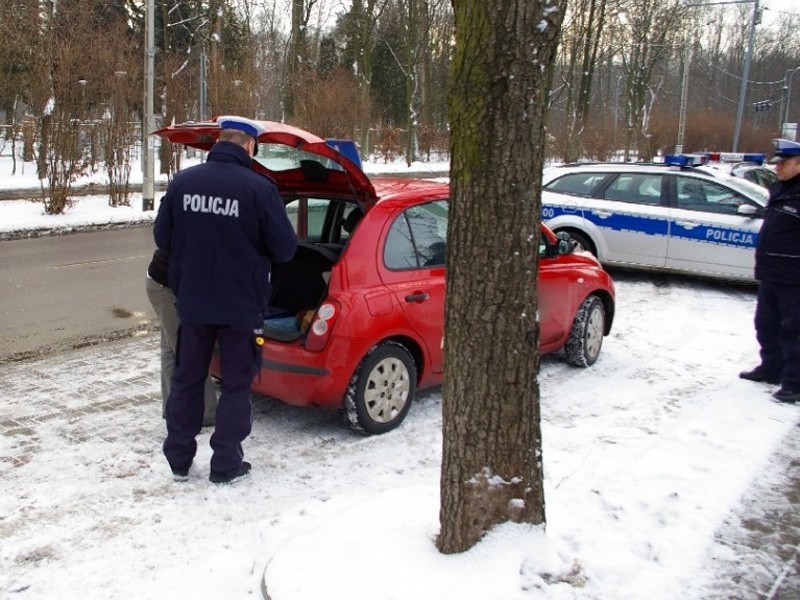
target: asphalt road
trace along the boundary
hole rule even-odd
[[[154,248],[150,226],[86,232],[0,242],[0,364],[69,348],[75,348],[150,330],[157,326],[157,320],[147,299],[144,283],[146,269]]]

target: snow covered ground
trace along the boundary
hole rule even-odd
[[[441,448],[441,397],[438,389],[423,393],[400,429],[380,437],[359,437],[349,432],[333,414],[321,410],[292,408],[264,398],[254,398],[254,427],[244,451],[255,467],[250,478],[228,487],[208,483],[209,431],[203,432],[189,483],[174,483],[159,448],[165,432],[160,416],[157,336],[151,335],[10,365],[0,370],[3,404],[0,432],[0,597],[17,599],[259,599],[264,581],[274,600],[434,600],[763,598],[781,573],[797,579],[797,551],[767,566],[762,588],[734,594],[734,572],[720,570],[715,533],[742,505],[742,496],[756,477],[784,471],[776,450],[800,422],[800,408],[772,402],[770,387],[737,379],[738,370],[756,364],[757,350],[752,329],[754,289],[686,279],[617,273],[617,319],[594,368],[572,369],[558,356],[545,357],[540,372],[547,528],[504,524],[467,554],[444,557],[435,552]],[[0,202],[0,227],[41,227],[39,216],[23,222],[14,206]],[[104,202],[81,198],[73,208],[82,223],[97,219]]]

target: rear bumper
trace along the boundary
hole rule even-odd
[[[300,342],[282,343],[268,340],[262,348],[261,368],[254,378],[250,390],[259,394],[277,399],[287,404],[298,406],[314,406],[337,408],[341,405],[349,382],[362,357],[369,348],[363,346],[367,344],[348,338],[330,339],[325,349],[319,352],[311,352],[304,349]],[[214,355],[210,370],[213,376],[220,377],[218,355]],[[335,348],[337,352],[332,352],[330,348]]]

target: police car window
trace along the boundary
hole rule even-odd
[[[602,195],[605,199],[645,205],[657,205],[661,203],[662,176],[657,174],[629,174],[625,173],[618,176],[606,189]]]
[[[588,197],[591,197],[595,189],[608,177],[608,173],[585,173],[573,173],[567,174],[547,184],[544,188],[549,191]]]
[[[723,214],[736,214],[740,205],[750,203],[746,198],[732,189],[713,182],[691,177],[677,177],[677,204],[680,209],[695,210]]]
[[[437,201],[409,208],[395,220],[390,229],[384,251],[384,262],[388,268],[397,269],[443,266],[445,262],[447,233],[448,205],[447,201]]]

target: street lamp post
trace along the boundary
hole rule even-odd
[[[750,25],[749,39],[748,48],[745,60],[744,69],[740,91],[732,149],[733,153],[737,151],[743,115],[747,89],[747,85],[752,57],[755,35],[755,27],[758,22],[759,8],[759,0],[719,0],[719,1],[685,4],[686,8],[706,7],[716,5],[741,4],[754,3],[754,7]],[[682,131],[679,135],[679,145],[682,150]],[[685,106],[682,110],[682,119],[685,119]],[[681,123],[678,128],[681,129]]]
[[[688,96],[688,87],[689,73],[691,58],[691,45],[687,39],[684,56],[680,107],[679,117],[678,138],[675,148],[675,154],[682,154],[684,142],[686,116]]]
[[[154,128],[154,59],[155,51],[154,32],[155,28],[154,15],[154,0],[147,0],[146,9],[146,36],[145,59],[145,94],[143,128],[144,163],[142,208],[144,212],[154,210],[154,140],[151,135]]]
[[[796,72],[800,70],[800,66],[790,69],[785,70],[784,81],[782,92],[781,133],[783,136],[783,129],[785,128],[785,124],[789,122],[789,115],[791,96],[791,92],[792,80]]]
[[[750,25],[748,48],[745,60],[744,69],[740,91],[736,122],[732,147],[732,152],[737,152],[747,90],[747,86],[753,50],[755,35],[755,27],[757,22],[759,10],[759,0],[754,0],[754,7]]]

